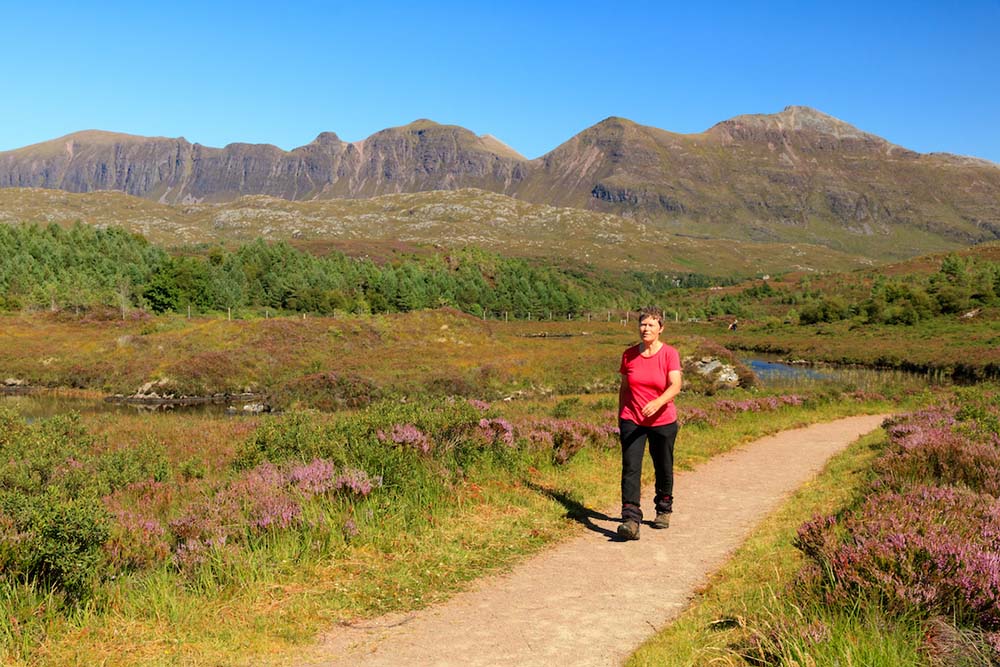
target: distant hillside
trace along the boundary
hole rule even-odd
[[[493,137],[423,120],[377,133],[360,142],[344,143],[333,133],[322,133],[310,144],[287,152],[270,145],[232,144],[218,150],[178,139],[147,138],[90,131],[0,154],[0,187],[38,187],[80,192],[113,189],[167,204],[226,202],[256,193],[293,201],[372,197],[387,194],[471,188],[506,194],[528,202],[617,214],[659,230],[710,238],[776,243],[816,244],[847,253],[880,259],[896,259],[1000,238],[1000,166],[985,161],[943,154],[917,154],[811,108],[792,106],[774,115],[744,115],[722,122],[700,134],[680,135],[618,118],[605,119],[537,159],[529,161]]]
[[[471,189],[390,195],[367,199],[341,199],[301,202],[252,195],[229,203],[170,206],[115,192],[76,194],[40,189],[0,189],[0,223],[71,224],[78,221],[95,226],[122,226],[165,246],[201,243],[237,243],[254,239],[287,240],[316,252],[331,246],[353,255],[385,256],[386,251],[413,251],[420,245],[454,247],[474,246],[514,256],[546,258],[562,264],[583,263],[617,270],[674,271],[726,276],[790,270],[821,271],[870,266],[872,261],[809,244],[783,244],[696,238],[657,231],[639,220],[603,213],[533,204],[495,193]]]

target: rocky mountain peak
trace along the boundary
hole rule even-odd
[[[418,131],[432,129],[450,128],[455,129],[464,129],[457,126],[446,126],[429,119],[418,119],[397,129],[409,131]]]
[[[773,115],[774,122],[784,128],[799,131],[807,130],[832,135],[838,138],[863,138],[872,136],[841,120],[807,106],[793,106],[788,106],[780,113]]]
[[[790,141],[796,144],[802,143],[816,147],[822,146],[826,148],[833,144],[863,146],[867,149],[886,150],[892,149],[893,145],[880,137],[863,131],[837,118],[806,106],[792,105],[775,114],[745,114],[719,123],[707,130],[706,135],[720,139],[725,143],[733,142],[784,143]]]
[[[611,116],[599,122],[584,132],[607,133],[622,133],[642,126],[626,118],[614,116]]]
[[[338,135],[333,132],[326,131],[320,133],[313,141],[310,145],[319,145],[323,146],[330,145],[341,144],[342,142]]]

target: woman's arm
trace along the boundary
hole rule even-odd
[[[669,383],[666,389],[660,396],[646,404],[641,410],[643,417],[649,417],[656,413],[679,393],[682,387],[682,372],[679,370],[672,370],[668,372],[668,379]]]

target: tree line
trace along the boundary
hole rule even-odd
[[[524,318],[549,313],[572,316],[603,308],[631,308],[658,300],[669,290],[713,284],[712,279],[695,274],[674,275],[638,272],[613,273],[590,268],[553,265],[502,256],[474,248],[402,257],[382,264],[336,252],[320,257],[297,249],[288,243],[257,240],[232,249],[201,246],[169,251],[121,228],[25,224],[0,226],[0,310],[39,308],[87,310],[95,307],[138,308],[158,313],[173,312],[207,313],[251,308],[323,314],[401,312],[426,308],[453,307],[476,315],[489,312]]]
[[[1000,305],[1000,263],[971,257],[966,259],[952,252],[942,259],[938,271],[927,274],[910,274],[898,276],[874,275],[867,294],[860,298],[851,299],[841,295],[812,293],[802,300],[799,321],[803,324],[853,319],[868,323],[906,325],[912,325],[924,320],[944,315],[974,314],[977,308]]]

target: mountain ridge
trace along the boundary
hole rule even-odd
[[[0,187],[38,187],[76,192],[115,190],[167,204],[229,202],[246,195],[261,194],[294,201],[371,197],[396,193],[476,188],[542,204],[636,217],[667,231],[766,242],[816,243],[851,253],[875,236],[898,236],[901,242],[928,232],[963,245],[1000,238],[1000,166],[978,158],[911,151],[810,107],[792,105],[775,114],[744,114],[719,122],[700,133],[678,134],[613,115],[578,133],[544,155],[530,161],[494,137],[424,119],[379,131],[357,142],[345,142],[334,132],[322,132],[310,143],[287,151],[269,144],[232,143],[219,149],[177,138],[145,137],[90,130],[0,153]]]

